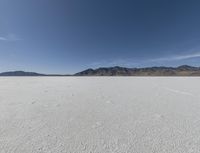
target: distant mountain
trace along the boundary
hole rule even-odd
[[[0,73],[0,76],[45,76],[47,75],[43,74],[32,72],[16,71],[8,71],[10,72],[6,72]]]
[[[88,69],[81,72],[79,72],[73,75],[52,74],[44,74],[32,72],[18,71],[12,71],[0,73],[0,76],[200,76],[200,67],[194,67],[186,65],[181,65],[183,66],[175,67],[156,67],[136,68],[129,68],[116,66],[114,67],[105,67],[94,69]]]
[[[198,67],[194,67],[186,65],[181,65],[183,66],[175,67],[156,67],[138,68],[128,68],[116,66],[117,67],[112,67],[93,69],[88,69],[81,72],[75,74],[75,76],[200,76],[200,68]]]
[[[66,74],[67,75],[59,74],[44,74],[33,72],[18,71],[7,71],[9,72],[4,72],[0,73],[0,76],[70,76],[72,75],[68,75]]]

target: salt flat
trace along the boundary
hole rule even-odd
[[[200,153],[200,78],[190,77],[0,77],[0,153]]]

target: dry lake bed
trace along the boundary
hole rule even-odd
[[[0,153],[200,153],[200,78],[196,77],[0,77]]]

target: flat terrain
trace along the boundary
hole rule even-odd
[[[0,77],[0,153],[200,153],[200,78],[190,77]]]

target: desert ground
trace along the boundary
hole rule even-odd
[[[200,77],[0,77],[0,153],[200,153]]]

